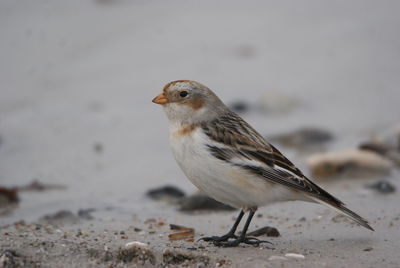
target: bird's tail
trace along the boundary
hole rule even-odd
[[[332,202],[319,199],[315,198],[312,198],[319,203],[322,203],[332,208],[338,212],[346,216],[362,226],[372,231],[374,231],[374,230],[369,224],[367,220],[360,216],[356,213],[346,207],[343,203],[339,202]]]

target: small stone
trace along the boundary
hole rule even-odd
[[[131,241],[133,242],[129,242],[125,244],[125,248],[136,247],[143,247],[147,248],[148,246],[147,244],[142,242],[136,241]]]
[[[19,201],[18,193],[17,189],[13,188],[10,188],[0,187],[0,207],[3,206],[7,205],[11,203],[18,203]]]
[[[93,145],[93,149],[96,153],[100,154],[103,153],[104,147],[102,143],[98,142],[97,142]]]
[[[80,218],[69,210],[61,210],[52,214],[48,214],[40,218],[40,221],[50,224],[56,225],[59,224],[70,223],[74,223],[79,222]]]
[[[183,191],[176,187],[167,185],[168,186],[165,186],[149,190],[146,194],[146,195],[152,199],[157,200],[169,198],[173,198],[177,199],[181,198],[185,196],[185,194]]]
[[[263,227],[254,231],[248,233],[247,235],[250,236],[256,236],[256,237],[260,236],[265,235],[269,237],[279,237],[280,235],[279,231],[274,227],[266,226],[264,227]]]
[[[364,249],[362,250],[364,251],[371,251],[374,249],[372,247],[368,247]]]
[[[245,112],[249,110],[249,106],[246,102],[242,101],[236,101],[229,105],[229,108],[235,112],[240,113],[241,113]]]
[[[305,259],[305,256],[301,254],[293,253],[287,253],[286,252],[285,257],[297,259]]]
[[[236,208],[233,208],[227,205],[217,201],[205,195],[201,194],[195,194],[188,197],[183,198],[180,202],[180,210],[183,211],[207,210],[233,210]]]
[[[309,147],[322,145],[333,140],[333,135],[329,131],[317,128],[311,127],[305,127],[297,130],[270,137],[268,138],[272,141],[277,142],[284,146],[294,148],[303,149]]]
[[[383,180],[381,180],[374,183],[367,185],[367,189],[368,188],[372,189],[382,194],[386,194],[393,193],[396,191],[396,187],[387,181]]]
[[[86,220],[91,220],[95,218],[90,214],[96,210],[94,208],[90,208],[88,209],[82,209],[78,210],[78,213],[77,213],[79,217]]]

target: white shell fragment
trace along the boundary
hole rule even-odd
[[[305,256],[301,254],[293,253],[287,253],[286,252],[285,257],[297,259],[305,259]]]
[[[140,248],[144,248],[148,246],[146,243],[144,243],[137,241],[131,241],[133,242],[129,242],[125,244],[126,249],[127,248],[136,247]]]

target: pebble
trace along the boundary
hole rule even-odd
[[[136,241],[131,241],[133,242],[129,242],[125,244],[125,248],[135,247],[142,248],[147,248],[148,246],[147,244],[142,242]]]
[[[18,193],[17,189],[13,188],[9,188],[3,187],[0,186],[0,197],[7,203],[18,203],[19,200]],[[0,205],[2,205],[1,203]]]
[[[279,231],[274,227],[266,226],[264,227],[263,227],[254,231],[248,233],[247,235],[251,236],[255,236],[257,237],[263,235],[265,235],[269,237],[279,237],[280,235]]]
[[[297,259],[305,259],[305,256],[301,254],[293,253],[287,253],[286,252],[285,257]]]
[[[95,218],[90,214],[96,210],[94,208],[90,208],[88,209],[82,209],[78,210],[77,214],[80,218],[88,220],[91,220]]]
[[[229,108],[235,112],[240,113],[241,113],[245,112],[249,110],[249,104],[243,101],[236,101],[229,105]]]
[[[44,215],[44,216],[40,218],[40,221],[50,224],[57,224],[64,223],[77,222],[79,221],[79,217],[72,212],[68,210],[60,210],[56,212],[51,214]]]
[[[94,142],[93,148],[94,152],[99,154],[103,153],[104,147],[102,143],[98,142],[96,142],[95,144]]]
[[[153,189],[148,190],[146,194],[149,198],[156,200],[172,198],[178,199],[184,197],[185,195],[185,193],[181,190],[178,188],[174,186],[166,185],[168,186],[165,186]]]
[[[302,149],[315,146],[322,145],[333,140],[333,134],[327,130],[311,127],[305,127],[299,129],[278,135],[270,137],[269,138],[272,142],[277,142],[284,146],[289,147]]]
[[[393,193],[396,191],[396,187],[387,181],[383,180],[381,180],[374,183],[367,185],[367,189],[368,188],[372,189],[382,194],[386,194]]]
[[[236,209],[232,207],[217,201],[203,194],[195,194],[188,197],[186,197],[180,200],[180,210],[183,211],[208,210],[234,210]]]
[[[88,209],[80,209],[76,215],[72,212],[68,210],[60,210],[54,213],[44,215],[38,220],[41,222],[54,225],[79,222],[81,220],[90,220],[94,218],[91,214],[96,209],[90,208]]]

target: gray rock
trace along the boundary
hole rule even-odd
[[[264,227],[263,227],[254,231],[247,233],[248,236],[256,236],[256,237],[264,235],[270,237],[279,237],[280,235],[279,231],[274,227],[266,226]]]
[[[237,113],[242,113],[246,112],[250,109],[250,105],[247,103],[243,101],[235,101],[229,105],[229,108],[233,111]]]
[[[326,130],[317,128],[309,127],[305,127],[299,129],[278,135],[270,137],[268,138],[273,142],[277,142],[284,146],[289,147],[300,148],[302,149],[308,147],[315,146],[319,146],[327,143],[328,142],[332,141],[334,137],[332,133]]]
[[[367,189],[368,188],[372,189],[380,193],[385,194],[393,193],[396,191],[396,187],[387,181],[383,180],[381,180],[374,183],[367,185]]]
[[[185,195],[185,193],[181,190],[178,188],[174,186],[166,185],[168,186],[165,186],[153,189],[148,190],[146,194],[149,198],[156,200],[172,198],[178,199],[184,197]]]
[[[236,210],[230,206],[217,201],[205,195],[201,194],[195,194],[184,198],[179,202],[180,204],[180,210],[183,211],[207,210]]]

